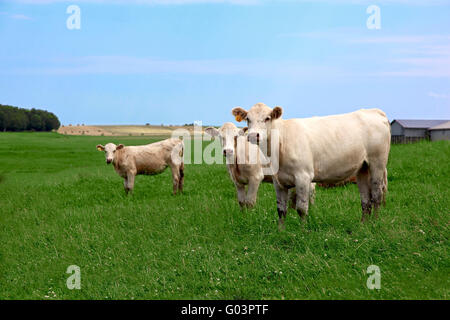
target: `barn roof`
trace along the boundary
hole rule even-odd
[[[450,121],[446,121],[448,122],[445,122],[435,126],[429,128],[429,130],[437,130],[450,129]]]
[[[437,126],[450,121],[450,120],[410,120],[400,119],[396,119],[391,122],[391,124],[397,122],[404,128],[424,129],[428,129],[428,128]]]

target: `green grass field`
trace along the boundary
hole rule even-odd
[[[450,142],[429,142],[392,146],[388,168],[389,190],[386,207],[380,211],[380,218],[364,225],[360,223],[361,214],[357,186],[353,185],[332,189],[317,189],[316,204],[311,208],[307,222],[302,222],[294,210],[289,211],[284,232],[278,232],[275,194],[272,184],[261,185],[256,208],[241,212],[236,200],[234,187],[224,165],[187,165],[185,171],[185,193],[173,197],[169,170],[158,176],[138,176],[133,196],[125,196],[121,178],[105,163],[104,154],[95,150],[96,143],[119,142],[128,145],[153,142],[147,137],[108,137],[64,136],[53,133],[0,133],[0,299],[433,299],[448,299],[450,286],[449,231]],[[71,264],[81,267],[81,290],[69,290],[66,286],[66,270]],[[366,286],[368,266],[374,264],[381,268],[381,290],[369,290]]]

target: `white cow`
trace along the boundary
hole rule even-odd
[[[233,109],[232,113],[238,121],[246,120],[249,128],[248,138],[251,143],[258,143],[267,138],[267,145],[271,144],[272,129],[279,135],[279,168],[273,179],[274,184],[277,195],[277,208],[279,216],[279,224],[282,228],[287,209],[288,189],[296,187],[296,210],[302,218],[306,217],[308,210],[308,199],[311,182],[324,182],[331,183],[341,181],[356,174],[361,200],[363,222],[370,214],[373,206],[375,212],[383,201],[387,186],[387,173],[386,168],[390,147],[390,124],[384,112],[378,109],[363,109],[347,114],[301,119],[293,119],[285,120],[281,119],[282,111],[281,107],[270,108],[262,103],[258,103],[248,111],[238,107]]]
[[[128,146],[126,147],[122,144],[116,145],[110,142],[104,146],[99,144],[96,148],[100,151],[104,151],[107,164],[113,163],[115,171],[124,179],[124,186],[126,193],[132,191],[134,187],[135,175],[153,175],[161,173],[169,166],[171,167],[173,184],[173,194],[183,190],[184,174],[184,166],[183,157],[184,145],[182,140],[176,138],[172,138],[150,144],[138,146]]]
[[[255,159],[250,159],[250,145],[248,141],[244,136],[247,128],[241,129],[237,128],[233,123],[228,122],[218,129],[211,127],[205,128],[205,133],[219,138],[222,145],[222,153],[227,159],[227,168],[231,179],[236,186],[238,201],[242,209],[243,206],[252,207],[256,204],[257,194],[261,182],[268,182],[272,183],[272,175],[264,175],[262,165],[259,156],[259,151],[256,155]],[[312,204],[314,202],[315,188],[315,183],[311,185],[310,200]],[[292,191],[291,196],[292,201],[295,201],[295,190]],[[248,184],[248,189],[246,193],[245,188]]]

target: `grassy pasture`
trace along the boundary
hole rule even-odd
[[[450,286],[449,231],[450,144],[446,142],[422,143],[392,146],[388,170],[389,190],[386,207],[381,210],[379,219],[362,225],[357,187],[353,185],[332,189],[317,189],[316,201],[305,224],[292,209],[288,214],[285,232],[278,232],[275,195],[271,184],[261,185],[256,208],[241,212],[235,198],[235,191],[224,165],[186,165],[185,194],[172,197],[170,171],[157,176],[138,176],[133,196],[125,196],[122,186],[122,180],[104,160],[104,155],[94,149],[97,143],[145,144],[155,140],[148,137],[109,137],[65,136],[52,133],[0,133],[0,299],[407,299],[448,299]],[[66,286],[66,269],[70,264],[81,267],[81,290],[69,290]],[[381,268],[381,290],[368,290],[366,268],[373,264]]]

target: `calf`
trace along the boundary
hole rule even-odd
[[[257,193],[261,182],[268,182],[272,183],[272,175],[264,175],[263,170],[263,166],[258,156],[251,162],[249,158],[249,148],[250,144],[246,138],[238,138],[245,135],[247,128],[241,129],[237,128],[233,123],[227,122],[219,129],[211,127],[205,129],[205,133],[215,137],[219,137],[221,142],[223,155],[227,158],[227,167],[230,177],[236,186],[238,201],[241,207],[252,207],[256,203]],[[314,203],[315,183],[312,183],[310,191],[310,202]],[[295,202],[295,188],[291,192],[291,201]],[[248,184],[248,189],[246,193],[245,188]]]
[[[105,152],[106,161],[107,165],[113,163],[115,171],[124,179],[124,186],[126,193],[132,191],[134,187],[135,175],[153,175],[162,173],[169,165],[172,171],[173,189],[173,194],[183,190],[184,174],[184,166],[183,157],[184,145],[182,140],[173,138],[146,145],[138,146],[128,146],[126,147],[122,144],[117,145],[110,143],[104,145],[97,145],[97,150]]]

